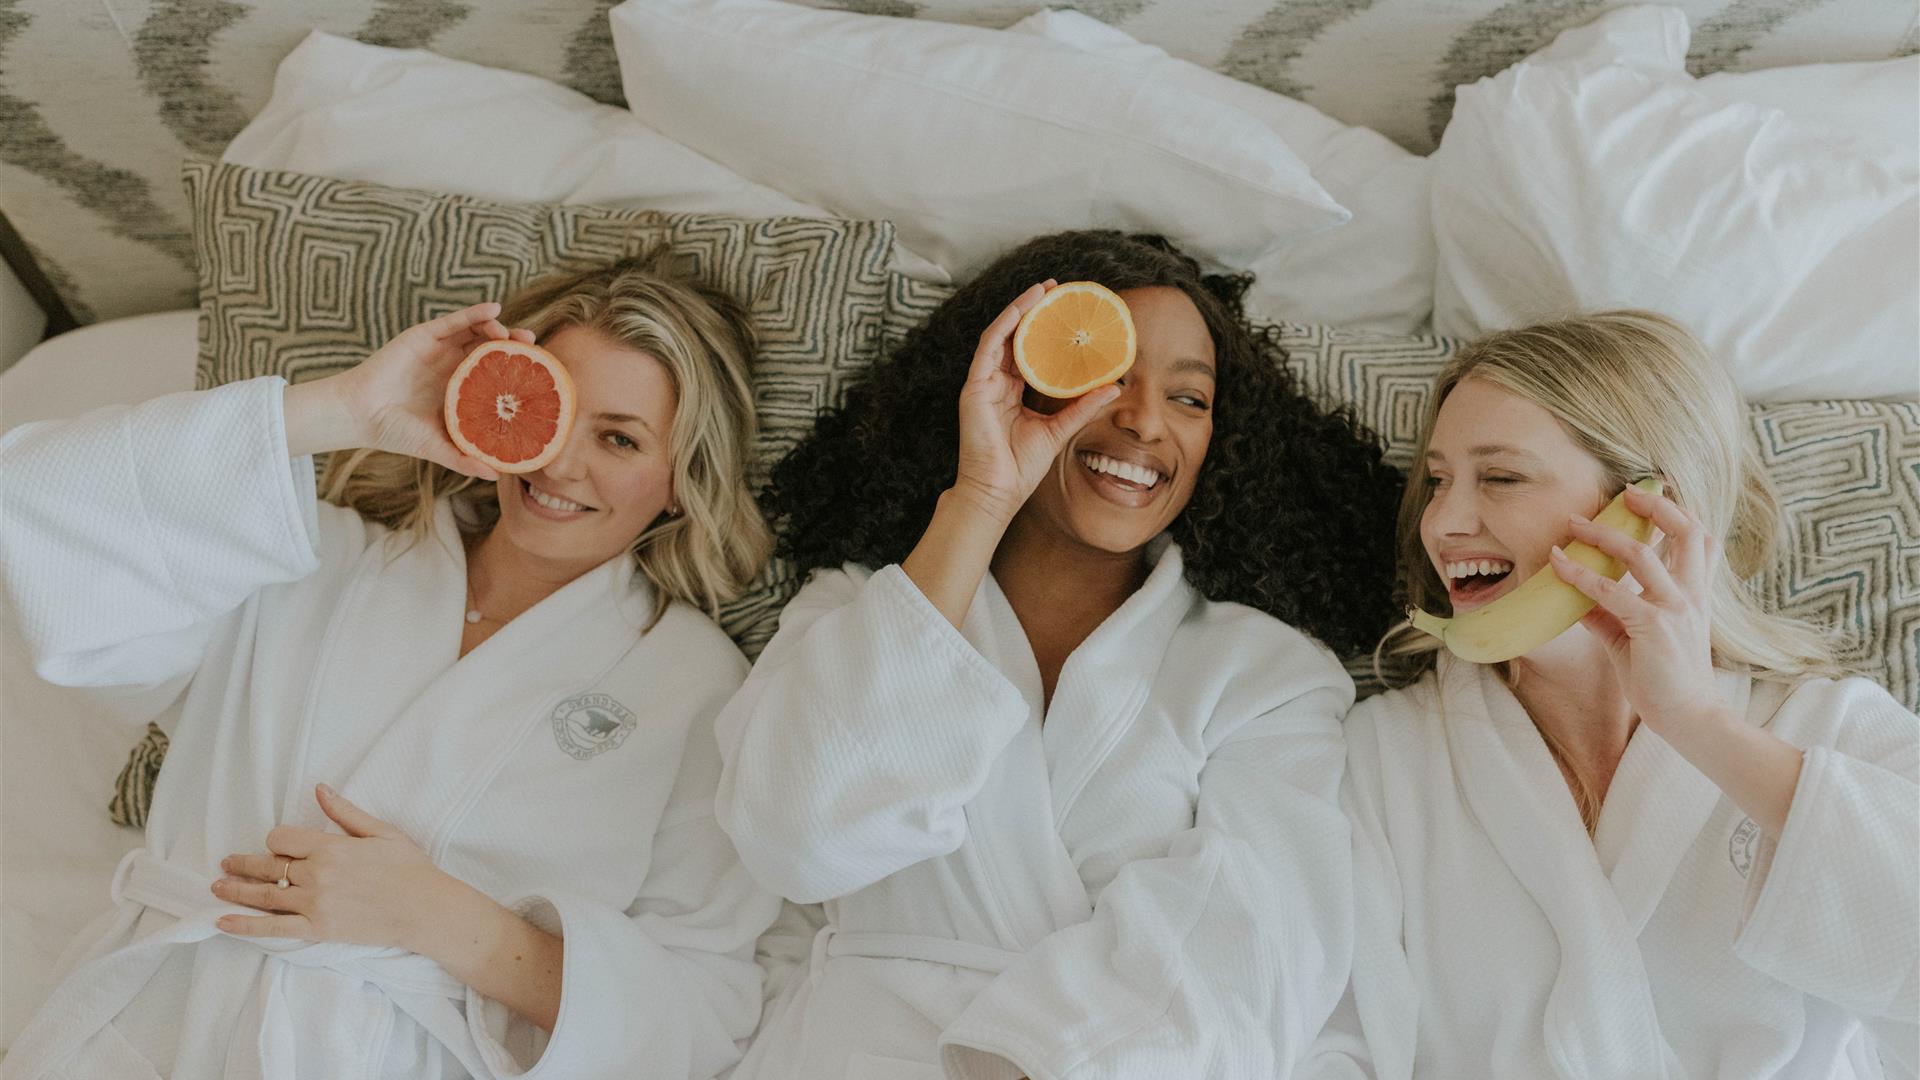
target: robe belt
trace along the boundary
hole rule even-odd
[[[266,943],[279,940],[226,935],[231,940],[253,944],[277,959],[303,967],[323,968],[371,982],[386,990],[464,1000],[468,989],[431,959],[402,949],[342,943],[310,943],[290,948],[275,948]],[[135,848],[121,861],[113,877],[112,894],[117,903],[124,898],[184,920],[205,919],[210,922],[224,913],[260,913],[218,900],[209,892],[213,879],[195,870],[160,859],[144,848]]]
[[[881,959],[908,959],[949,965],[997,975],[1021,957],[1020,953],[951,938],[897,933],[845,932],[830,924],[816,933],[809,970],[816,977],[822,972],[827,958],[845,956]]]

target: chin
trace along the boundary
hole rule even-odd
[[[1076,516],[1071,533],[1078,542],[1094,549],[1115,554],[1129,553],[1143,548],[1164,530],[1165,525],[1157,521],[1115,520],[1119,515],[1104,514]]]

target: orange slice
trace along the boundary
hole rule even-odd
[[[502,473],[524,473],[539,470],[558,455],[570,431],[576,407],[575,388],[563,365],[550,353],[537,346],[509,340],[489,341],[474,349],[455,370],[445,392],[444,417],[450,438],[462,451]]]
[[[1128,306],[1116,293],[1097,283],[1082,281],[1056,285],[1020,322],[1012,339],[1015,362],[1026,382],[1038,392],[1054,398],[1074,398],[1121,378],[1133,364],[1138,340]]]

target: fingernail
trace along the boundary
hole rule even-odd
[[[232,860],[230,857],[221,859],[220,866],[223,871],[231,872],[232,868]]]
[[[332,788],[328,785],[324,783],[318,783],[317,788],[320,793],[329,797],[335,794]]]
[[[1551,549],[1551,554],[1556,557],[1561,558],[1565,558],[1566,556],[1562,548],[1558,545],[1553,545]]]
[[[218,895],[222,892],[222,881],[216,880],[210,885],[210,890],[213,894]]]

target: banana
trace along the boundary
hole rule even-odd
[[[1407,614],[1414,627],[1439,639],[1457,657],[1476,663],[1493,663],[1513,659],[1565,632],[1594,606],[1594,601],[1559,578],[1550,564],[1539,569],[1510,593],[1462,616],[1444,619],[1414,607]],[[1652,522],[1627,508],[1624,489],[1593,519],[1596,524],[1622,532],[1640,542],[1646,542],[1652,531]],[[1624,564],[1586,543],[1576,541],[1563,546],[1567,556],[1614,581],[1625,573]],[[1662,493],[1662,481],[1656,477],[1641,480],[1632,486],[1656,495]]]

